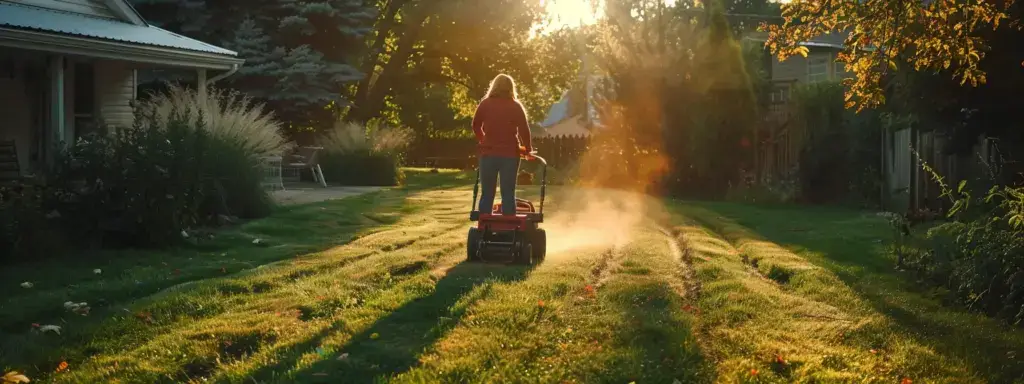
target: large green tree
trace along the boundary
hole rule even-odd
[[[531,114],[541,112],[553,100],[551,87],[557,88],[567,81],[574,63],[551,44],[562,35],[531,38],[531,32],[544,17],[540,2],[529,0],[391,0],[381,2],[379,16],[372,36],[367,43],[369,54],[364,57],[361,70],[372,75],[360,81],[352,93],[353,104],[347,115],[348,120],[365,121],[387,115],[388,108],[416,109],[416,105],[389,103],[408,95],[421,95],[427,88],[434,97],[443,97],[435,86],[442,85],[450,91],[446,96],[459,116],[464,117],[486,89],[487,83],[497,73],[508,73],[518,80]]]

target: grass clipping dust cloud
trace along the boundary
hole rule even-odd
[[[647,225],[658,223],[665,213],[661,202],[648,194],[658,191],[658,182],[667,169],[667,162],[662,154],[662,142],[659,121],[660,111],[650,109],[661,104],[645,99],[636,101],[642,108],[613,104],[603,105],[602,112],[604,126],[601,131],[593,135],[588,150],[579,158],[577,183],[573,186],[555,191],[555,206],[543,225],[548,234],[548,260],[556,260],[569,254],[571,250],[585,248],[617,248],[631,242],[637,230]]]

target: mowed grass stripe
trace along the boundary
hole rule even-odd
[[[501,382],[505,383],[566,382],[591,383],[666,382],[706,382],[705,368],[695,341],[690,333],[690,319],[683,309],[682,300],[671,285],[679,264],[668,248],[665,236],[656,231],[639,230],[632,243],[620,248],[572,249],[561,255],[556,254],[521,281],[502,282],[491,286],[489,295],[470,307],[459,324],[421,357],[415,368],[390,381],[398,383],[459,382],[466,383]]]
[[[441,234],[460,232],[459,225],[439,223],[431,217],[433,212],[419,208],[420,213],[410,215],[410,221],[430,224],[409,227],[404,220],[387,229],[374,231],[376,235],[365,236],[348,245],[291,260],[264,265],[224,278],[217,278],[176,286],[136,302],[130,311],[119,312],[112,309],[102,317],[102,321],[91,324],[80,323],[60,340],[60,344],[69,344],[74,347],[60,349],[53,365],[62,360],[74,363],[76,368],[68,374],[59,376],[73,382],[79,381],[74,372],[89,371],[91,362],[87,362],[90,356],[97,356],[99,361],[106,357],[123,355],[125,351],[144,345],[156,335],[173,334],[181,324],[194,324],[223,313],[230,317],[240,308],[255,301],[274,298],[273,293],[282,287],[318,274],[330,274],[331,269],[344,268],[348,264],[371,256],[410,246],[415,241],[435,241]],[[167,373],[175,370],[205,372],[211,371],[209,367],[187,368],[198,364],[188,360],[169,364],[163,363],[153,371],[169,377]],[[36,335],[25,334],[25,338],[40,338]],[[101,364],[96,366],[97,370],[108,369]],[[326,209],[329,214],[331,206],[313,207]],[[439,200],[439,206],[444,207],[446,202]],[[344,200],[332,204],[346,204]],[[397,199],[405,200],[405,196],[398,196]]]
[[[703,348],[716,364],[719,383],[761,382],[772,383],[807,382],[830,382],[885,383],[898,382],[905,378],[917,382],[960,383],[982,383],[989,382],[962,359],[937,352],[905,332],[887,316],[877,311],[832,272],[817,266],[783,247],[758,237],[746,229],[712,212],[690,206],[681,209],[694,221],[677,229],[682,235],[684,242],[695,255],[693,265],[701,286],[697,326]]]

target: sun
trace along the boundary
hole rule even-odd
[[[597,22],[600,11],[602,5],[600,0],[540,0],[541,5],[546,10],[548,25],[546,29],[552,30],[564,27],[578,27],[593,24]]]

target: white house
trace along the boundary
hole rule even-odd
[[[540,125],[543,129],[541,136],[553,137],[560,136],[588,136],[594,131],[602,128],[596,105],[596,96],[595,91],[600,82],[607,80],[596,69],[591,58],[585,56],[578,78],[576,86],[572,89],[565,91],[559,101],[550,108],[548,114]]]
[[[196,70],[200,92],[205,92],[205,85],[234,73],[243,62],[235,52],[182,36],[148,24],[125,0],[0,0],[0,181],[24,177],[42,168],[62,143],[70,142],[100,125],[128,127],[133,123],[132,100],[136,98],[137,70],[151,68],[180,68]]]

